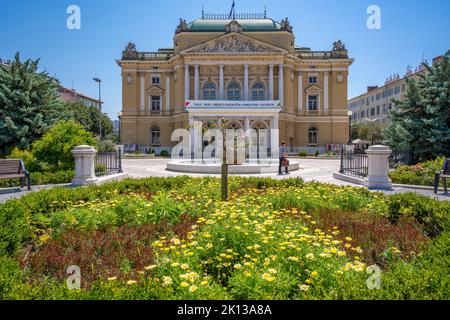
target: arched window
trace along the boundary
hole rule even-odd
[[[160,140],[161,136],[161,132],[159,128],[157,127],[155,127],[151,129],[151,144],[154,146],[159,146],[161,145]]]
[[[310,128],[308,131],[308,145],[311,146],[318,146],[318,141],[319,143],[318,136],[318,130],[315,128]]]
[[[241,100],[241,91],[239,83],[233,82],[228,86],[228,100],[231,100],[235,101],[237,100]]]
[[[216,100],[216,85],[213,83],[209,82],[204,86],[204,90],[203,95],[204,100]]]
[[[259,101],[264,100],[265,98],[265,88],[263,83],[257,82],[259,83],[254,84],[252,88],[252,100]]]

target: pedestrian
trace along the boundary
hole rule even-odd
[[[284,141],[279,149],[279,161],[280,159],[279,168],[279,175],[282,175],[282,167],[285,167],[285,173],[289,175],[289,171],[288,158],[286,144]]]

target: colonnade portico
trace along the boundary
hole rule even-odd
[[[189,113],[189,126],[191,129],[195,127],[196,123],[202,123],[202,126],[213,123],[217,128],[221,128],[223,124],[222,119],[226,121],[227,125],[234,124],[239,124],[239,128],[244,130],[247,135],[251,129],[262,129],[258,125],[263,125],[267,131],[267,146],[271,153],[267,156],[274,159],[279,157],[278,153],[279,145],[279,116],[281,109],[278,101],[266,101],[259,104],[255,103],[256,107],[246,108],[208,108],[201,106],[202,102],[193,102],[187,109]],[[194,141],[194,130],[191,130],[191,149],[193,150],[203,145],[203,141]],[[263,104],[272,104],[272,106],[264,107]],[[261,140],[256,143],[260,144]]]
[[[186,101],[191,99],[198,100],[200,99],[200,93],[201,89],[200,84],[200,68],[202,65],[201,61],[198,63],[187,63],[184,65],[185,79],[184,83],[185,85],[184,92]],[[249,101],[252,99],[251,94],[249,70],[251,63],[242,64],[244,69],[243,78],[242,97],[242,101]],[[218,100],[226,100],[227,98],[225,84],[225,64],[219,64],[217,69],[219,81],[218,96]],[[268,87],[266,91],[268,100],[274,100],[274,74],[275,64],[267,64],[268,72]],[[284,103],[284,64],[280,63],[277,65],[279,70],[278,77],[278,97],[283,107]],[[192,65],[194,68],[194,93],[192,98],[191,96],[191,74],[190,69]],[[231,65],[236,66],[235,62],[230,64]],[[259,63],[254,65],[260,65]]]

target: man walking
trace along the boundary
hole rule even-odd
[[[286,144],[284,141],[279,149],[279,158],[280,162],[279,167],[279,175],[282,175],[282,168],[284,163],[287,159],[287,151]],[[288,174],[289,174],[289,169],[287,165],[285,168],[285,173]]]

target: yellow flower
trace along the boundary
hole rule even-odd
[[[171,278],[166,276],[164,277],[163,278],[163,286],[168,286],[172,284],[173,282]]]
[[[158,266],[156,265],[151,265],[146,267],[145,266],[145,270],[149,271],[154,269]]]
[[[177,267],[181,264],[177,263],[173,263],[172,262],[171,267]]]
[[[242,265],[240,264],[236,264],[235,266],[234,264],[234,269],[238,270],[242,269]]]
[[[311,273],[311,277],[314,278],[318,276],[318,272],[314,271]]]
[[[300,261],[299,260],[299,258],[297,257],[289,257],[288,260],[296,262]]]
[[[314,259],[314,254],[312,253],[310,253],[306,255],[306,258],[312,260]]]
[[[307,291],[311,288],[307,285],[300,285],[300,290],[303,291]]]
[[[113,281],[117,280],[117,277],[112,277],[108,278],[108,281]]]
[[[185,270],[189,269],[189,265],[187,264],[182,264],[180,267],[184,270]]]
[[[269,273],[265,273],[262,275],[262,279],[264,279],[264,280],[269,282],[273,282],[276,278]]]
[[[350,237],[346,237],[345,240],[348,242],[350,242],[354,240]]]
[[[277,272],[277,270],[276,270],[272,268],[273,269],[269,269],[268,272],[272,274],[276,274]]]
[[[182,282],[180,285],[180,287],[184,288],[189,287],[189,283],[186,282]]]
[[[133,285],[137,284],[137,281],[133,280],[129,280],[127,283],[127,285]]]
[[[189,288],[189,292],[193,292],[192,293],[198,290],[198,287],[194,285]]]

